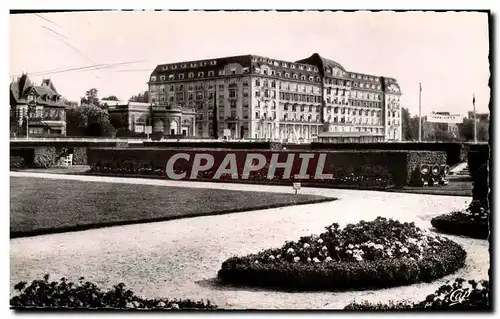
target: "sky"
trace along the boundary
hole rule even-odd
[[[419,113],[419,82],[422,82],[422,115],[442,111],[465,115],[472,107],[472,95],[476,96],[476,112],[487,112],[490,95],[488,83],[490,74],[488,57],[489,51],[488,18],[485,13],[455,12],[270,12],[89,12],[10,15],[10,80],[25,72],[39,85],[43,78],[51,78],[59,92],[69,100],[78,101],[89,88],[96,87],[100,97],[115,95],[124,100],[146,90],[150,72],[159,64],[245,54],[255,54],[283,60],[293,61],[308,57],[314,53],[336,61],[349,71],[396,78],[403,92],[401,103],[414,115]],[[85,69],[69,72],[59,72],[68,69],[127,62],[138,62],[99,69]],[[42,76],[41,71],[52,71]]]

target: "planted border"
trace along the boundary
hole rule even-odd
[[[309,291],[338,291],[354,289],[370,289],[385,288],[423,282],[430,282],[454,272],[464,266],[466,253],[460,245],[448,239],[425,234],[413,224],[403,223],[378,217],[375,221],[348,225],[341,231],[335,223],[327,228],[327,232],[317,236],[302,237],[298,242],[287,242],[282,248],[269,250],[243,257],[233,257],[223,262],[217,277],[224,283],[229,284]],[[399,242],[406,237],[409,243]],[[386,250],[387,245],[394,245]]]

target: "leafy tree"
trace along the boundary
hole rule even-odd
[[[465,141],[474,141],[474,120],[465,118],[463,122],[458,125],[459,129],[460,138]],[[477,131],[477,141],[489,141],[489,122],[478,122],[476,127]]]
[[[121,113],[112,113],[111,115],[110,113],[109,119],[112,126],[116,129],[128,128],[128,119],[127,114]]]
[[[419,117],[417,116],[411,117],[410,114],[409,110],[406,108],[402,108],[402,122],[403,140],[407,141],[418,140],[418,133]]]
[[[113,136],[115,130],[110,122],[109,115],[106,111],[97,106],[90,104],[84,104],[76,108],[68,110],[66,117],[67,123],[67,136],[85,136],[104,137]]]
[[[114,95],[113,95],[106,97],[102,98],[102,100],[117,101],[121,101]]]
[[[130,98],[129,97],[129,102],[134,102],[149,103],[149,101],[150,95],[148,91],[146,91],[142,94],[140,93],[137,95],[135,95]]]
[[[81,98],[81,103],[82,105],[85,104],[89,105],[100,106],[98,95],[98,91],[96,88],[92,88],[87,91],[86,90],[85,96]]]

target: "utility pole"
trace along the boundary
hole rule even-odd
[[[475,94],[473,94],[473,105],[474,121],[474,143],[477,144],[477,121],[476,117],[475,100]]]
[[[422,130],[422,126],[421,109],[421,99],[422,87],[420,81],[419,83],[419,129],[418,142],[421,142]]]

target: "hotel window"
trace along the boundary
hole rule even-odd
[[[257,87],[260,86],[260,81],[261,80],[257,79],[255,80],[255,84]]]
[[[211,60],[210,65],[216,65],[216,61],[212,61]]]
[[[231,69],[231,74],[234,75],[236,74],[236,69]]]
[[[151,76],[151,81],[156,81],[156,76]]]
[[[232,98],[236,97],[236,91],[234,90],[229,90],[229,97],[233,97]]]
[[[258,119],[259,117],[259,112],[257,112],[259,111],[255,112],[255,118]]]
[[[255,97],[260,97],[260,91],[255,91]]]
[[[288,67],[287,64],[288,63],[282,63],[282,67]]]
[[[301,78],[301,80],[306,80],[306,76],[302,75]]]
[[[168,77],[169,80],[173,80],[175,78],[174,75],[175,74],[169,74]]]
[[[187,64],[182,64],[181,66],[182,68],[186,68],[187,66]]]
[[[161,75],[163,76],[160,76],[160,81],[161,81],[165,80],[165,76]]]
[[[236,108],[236,101],[235,100],[231,100],[230,103],[230,107],[232,108]]]
[[[198,77],[203,77],[204,76],[204,72],[198,72]]]
[[[267,70],[265,68],[263,71],[264,76],[265,75],[267,75]]]
[[[179,74],[179,79],[184,79],[184,74]]]
[[[219,70],[219,75],[225,75],[225,70]]]
[[[298,75],[296,74],[294,74],[293,77],[293,79],[298,79]]]
[[[209,77],[213,77],[214,75],[214,71],[209,71],[208,74]]]
[[[289,73],[285,73],[285,78],[290,78],[290,74]]]
[[[332,72],[330,68],[326,68],[327,73],[331,73]]]
[[[188,75],[189,78],[193,78],[194,77],[194,73],[193,72],[189,72]]]
[[[242,69],[243,73],[246,73],[244,74],[249,73],[249,69],[250,68],[246,67]]]
[[[293,63],[291,66],[292,69],[295,69],[296,67]]]

